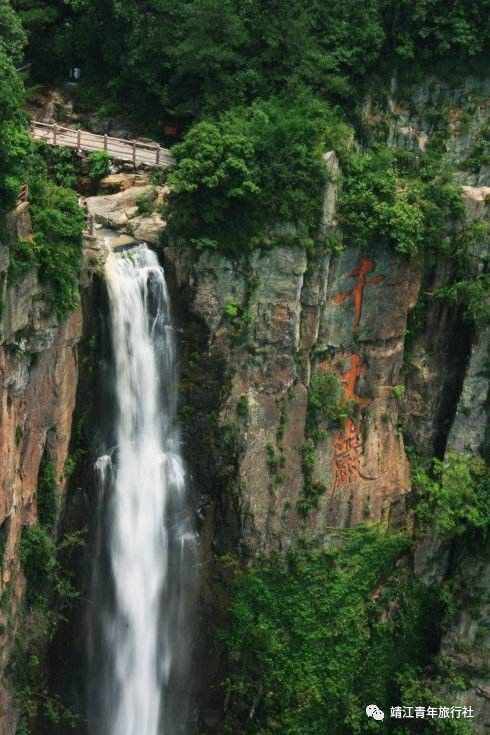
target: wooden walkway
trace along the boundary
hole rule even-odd
[[[134,165],[143,164],[165,168],[173,166],[175,161],[169,150],[158,145],[110,137],[106,135],[100,135],[76,129],[63,127],[55,124],[49,124],[33,121],[30,126],[32,139],[46,142],[53,145],[75,149],[79,151],[106,151],[111,158],[123,161],[131,161]]]

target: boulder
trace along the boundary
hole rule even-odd
[[[151,192],[152,187],[148,186],[133,186],[116,194],[88,197],[86,201],[88,212],[94,216],[96,222],[112,229],[122,229],[126,227],[130,217],[134,217],[137,213],[137,202],[138,198]]]
[[[158,212],[154,212],[148,215],[142,215],[134,218],[129,221],[126,229],[133,235],[136,240],[143,241],[155,245],[159,244],[162,233],[166,226],[166,223]]]
[[[112,194],[125,191],[133,187],[148,186],[148,174],[144,172],[140,172],[138,173],[119,173],[111,174],[102,179],[99,186],[102,193]]]

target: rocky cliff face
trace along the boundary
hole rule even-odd
[[[305,531],[323,533],[331,526],[349,526],[366,519],[394,518],[402,512],[403,498],[410,486],[409,470],[398,425],[399,404],[392,389],[400,384],[407,313],[415,306],[421,278],[416,268],[392,253],[380,251],[373,255],[347,248],[338,256],[325,256],[318,262],[309,262],[305,251],[286,247],[255,255],[238,267],[220,256],[203,255],[194,262],[181,264],[181,253],[167,250],[166,256],[175,263],[180,283],[193,285],[193,308],[208,325],[210,350],[228,363],[228,390],[220,410],[221,424],[235,427],[240,443],[236,489],[240,498],[243,539],[254,553],[285,547]],[[308,390],[312,375],[337,374],[345,399],[358,406],[355,417],[347,420],[344,427],[328,426],[315,447],[310,473],[319,490],[318,506],[305,516],[301,509],[305,483],[305,448],[310,446],[307,428]]]
[[[337,255],[326,255],[313,262],[303,250],[285,247],[254,255],[236,265],[220,255],[201,254],[197,259],[182,251],[167,249],[166,256],[174,266],[179,284],[188,292],[193,310],[207,324],[210,353],[226,363],[227,381],[220,408],[221,425],[233,426],[239,438],[236,487],[240,502],[243,539],[254,553],[283,547],[305,532],[323,533],[330,527],[351,526],[363,520],[399,522],[404,516],[404,497],[410,489],[410,475],[403,436],[425,456],[442,455],[446,447],[464,452],[479,450],[485,433],[488,381],[482,368],[488,356],[487,330],[473,335],[458,309],[433,298],[428,304],[424,329],[415,335],[407,354],[407,320],[419,297],[422,279],[421,267],[382,247],[370,253],[348,247]],[[311,467],[311,479],[318,489],[317,499],[307,516],[300,510],[305,488],[304,446],[312,446],[308,432],[308,392],[314,378],[328,373],[338,376],[344,397],[354,405],[354,415],[342,427],[327,424],[315,443]],[[441,262],[427,290],[434,291],[447,275]],[[467,195],[469,209],[473,203],[473,190]]]
[[[0,282],[2,286],[0,297],[2,308],[0,320],[0,454],[1,458],[0,489],[0,542],[1,564],[0,595],[0,732],[9,735],[15,733],[15,709],[11,707],[11,697],[5,672],[20,621],[20,608],[24,586],[23,577],[20,570],[19,549],[22,526],[37,523],[37,490],[40,465],[43,457],[54,466],[57,494],[62,505],[66,481],[64,469],[69,447],[78,373],[76,346],[81,334],[81,311],[77,310],[61,325],[51,313],[46,302],[46,290],[35,271],[30,271],[14,285],[8,285],[9,240],[0,244]],[[8,237],[11,243],[17,238],[28,238],[30,234],[30,218],[27,204],[10,216]]]
[[[488,452],[489,329],[471,326],[460,306],[437,297],[437,290],[451,282],[451,260],[442,258],[428,269],[380,246],[369,251],[350,247],[314,258],[302,249],[284,246],[231,261],[222,255],[165,248],[166,265],[174,272],[178,292],[208,336],[193,355],[194,370],[185,370],[182,402],[203,412],[203,380],[216,399],[204,425],[189,408],[187,438],[194,451],[200,442],[208,445],[208,427],[216,422],[218,431],[211,428],[217,460],[199,479],[208,496],[203,505],[208,524],[209,551],[235,551],[237,542],[245,558],[284,549],[303,536],[328,537],[330,531],[368,520],[397,526],[410,521],[411,476],[407,448],[428,459],[453,451],[469,456]],[[457,91],[429,83],[413,93],[410,106],[388,99],[384,108],[366,102],[365,121],[368,130],[384,124],[390,141],[410,150],[423,150],[439,133],[443,119],[449,155],[457,165],[469,221],[489,222],[489,167],[468,168],[466,164],[489,118],[488,84],[467,79]],[[441,649],[466,683],[459,690],[447,691],[456,704],[472,705],[479,716],[474,731],[480,734],[490,720],[488,672],[483,651],[488,651],[488,559],[485,551],[453,547],[426,538],[415,552],[415,573],[431,585],[450,579],[461,592],[451,617],[444,624]],[[315,425],[315,402],[322,376],[329,376],[331,393],[340,385],[340,400],[350,402],[348,418],[341,423],[333,418]],[[322,233],[336,234],[337,165],[334,153],[326,155],[332,178],[325,195]],[[473,276],[487,271],[488,238],[471,253]]]

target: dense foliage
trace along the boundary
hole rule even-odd
[[[7,0],[0,0],[0,217],[12,207],[20,190],[23,163],[30,147],[30,141],[26,128],[26,117],[23,109],[24,103],[23,88],[15,69],[15,63],[19,61],[25,39],[20,23]]]
[[[346,162],[346,173],[340,211],[343,230],[347,242],[369,249],[381,245],[389,245],[399,252],[409,256],[416,256],[420,251],[452,254],[456,249],[465,214],[460,188],[454,184],[450,175],[444,168],[439,158],[428,155],[420,164],[413,153],[379,146],[365,152],[351,155]]]
[[[169,213],[169,232],[186,236],[201,247],[215,248],[220,245],[242,253],[245,247],[274,239],[273,225],[280,222],[290,225],[290,237],[305,244],[315,236],[320,218],[322,189],[327,175],[321,155],[326,148],[343,147],[347,129],[327,106],[309,95],[303,95],[292,104],[287,98],[276,98],[256,103],[250,107],[235,108],[213,121],[200,122],[190,130],[184,142],[173,148],[179,164],[168,179],[173,191]]]
[[[274,242],[274,224],[283,224],[281,234],[305,245],[316,239],[325,172],[320,153],[327,147],[343,148],[348,134],[342,119],[358,124],[355,106],[367,90],[387,85],[394,74],[402,77],[457,57],[459,65],[489,51],[488,0],[471,3],[453,0],[448,8],[442,0],[377,0],[285,1],[189,0],[181,3],[159,0],[102,3],[91,0],[71,0],[48,3],[43,0],[15,0],[30,35],[30,51],[36,59],[36,74],[52,73],[53,59],[63,76],[72,64],[82,67],[81,100],[99,101],[105,111],[123,110],[156,136],[161,136],[168,120],[183,128],[195,123],[175,152],[178,163],[171,180],[174,192],[169,210],[169,235],[202,248],[224,247],[231,253]],[[434,234],[434,216],[448,228],[454,219],[454,197],[443,181],[444,204],[437,195],[440,180],[417,182],[423,172],[412,170],[412,181],[400,176],[390,156],[379,152],[342,161],[348,173],[343,212],[347,236],[354,241],[385,242],[411,256],[445,238],[442,225]],[[52,51],[48,64],[39,50],[44,37]],[[467,165],[475,166],[473,155]]]
[[[45,647],[52,639],[59,623],[63,620],[67,610],[78,595],[65,560],[82,545],[81,533],[66,534],[60,539],[56,538],[55,525],[57,514],[55,466],[44,455],[42,460],[39,473],[36,497],[39,525],[23,526],[19,552],[22,568],[26,581],[26,592],[20,613],[21,628],[16,623],[14,652],[9,662],[7,673],[20,716],[15,735],[28,735],[33,731],[34,723],[41,715],[49,724],[62,723],[67,731],[77,725],[77,718],[64,704],[58,696],[51,694],[46,670],[42,663]]]
[[[41,160],[35,154],[29,162],[32,167],[29,173],[31,200],[31,211],[34,235],[31,240],[18,242],[12,249],[9,270],[9,279],[11,283],[19,279],[23,273],[32,268],[38,267],[41,281],[50,286],[47,298],[58,317],[62,319],[77,306],[79,297],[78,290],[78,276],[81,264],[82,234],[85,221],[84,213],[79,207],[76,193],[72,190],[56,185],[47,178],[46,170]]]
[[[441,536],[449,539],[471,533],[487,534],[490,527],[490,474],[482,459],[468,457],[450,451],[443,462],[437,459],[433,460],[431,472],[418,467],[414,472],[414,484],[418,494],[417,505],[417,517],[421,527],[433,526]]]
[[[24,92],[22,82],[14,66],[21,58],[25,37],[18,17],[7,0],[0,0],[0,217],[13,208],[22,185],[28,183],[29,187],[34,235],[32,240],[25,240],[14,244],[10,254],[9,281],[14,283],[28,270],[37,267],[42,281],[50,285],[49,299],[53,308],[61,319],[78,304],[78,290],[77,281],[81,258],[83,214],[78,205],[75,192],[62,186],[73,186],[76,182],[70,153],[65,151],[51,152],[47,146],[32,146],[27,127],[27,117],[24,111]]]
[[[70,62],[80,64],[85,76],[108,81],[114,97],[141,109],[142,113],[171,114],[192,118],[276,94],[286,89],[293,91],[307,87],[333,99],[348,99],[367,76],[384,66],[391,71],[398,62],[432,66],[454,53],[460,63],[489,49],[489,1],[441,0],[368,0],[362,3],[355,0],[304,1],[264,0],[189,0],[179,3],[168,0],[130,0],[101,3],[96,0],[54,0],[14,0],[30,33],[31,52],[40,68],[51,63],[42,52],[43,39],[49,39],[53,57],[64,72]]]
[[[110,158],[106,151],[95,151],[89,155],[89,173],[90,177],[96,180],[102,178],[108,174],[110,169]]]
[[[226,639],[235,662],[232,675],[225,684],[231,696],[225,732],[292,735],[343,735],[375,731],[404,733],[405,729],[387,716],[383,724],[368,721],[364,713],[365,706],[374,701],[388,714],[390,705],[402,703],[401,689],[405,681],[404,671],[419,671],[430,662],[438,641],[438,626],[442,613],[439,591],[413,581],[406,556],[409,540],[401,534],[387,534],[376,528],[360,528],[345,532],[345,539],[330,549],[300,548],[290,551],[285,558],[273,557],[238,575],[232,611],[232,625]]]

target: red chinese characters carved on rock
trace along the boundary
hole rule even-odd
[[[361,427],[360,422],[354,423],[351,419],[347,419],[344,431],[338,431],[333,442],[334,454],[333,466],[334,474],[332,489],[333,493],[345,485],[360,477],[364,479],[372,479],[362,476],[360,465],[362,450]],[[352,355],[350,359],[350,369],[340,377],[344,392],[345,401],[353,400],[360,405],[367,405],[371,400],[360,397],[356,392],[356,385],[358,378],[366,372],[368,368],[367,363],[362,364],[359,355]]]
[[[344,292],[339,293],[333,300],[336,305],[340,304],[349,297],[353,295],[354,301],[355,315],[354,334],[360,330],[360,324],[361,320],[365,286],[376,285],[380,283],[385,279],[383,275],[374,276],[367,281],[367,275],[375,270],[375,261],[365,258],[361,258],[360,266],[351,273],[349,277],[358,277],[356,284],[350,289]]]
[[[360,469],[360,462],[362,451],[361,428],[359,423],[355,424],[351,419],[347,419],[344,432],[340,431],[336,434],[333,445],[334,449],[334,457],[333,464],[334,474],[332,488],[332,493],[334,493],[343,486],[362,476]]]
[[[360,478],[370,480],[375,479],[364,476],[361,471],[362,443],[360,422],[354,423],[353,419],[347,419],[344,430],[337,432],[333,444],[334,453],[332,493]],[[355,320],[353,334],[357,334],[360,330],[365,286],[377,285],[385,279],[383,275],[374,276],[368,280],[367,276],[375,270],[376,266],[375,261],[367,258],[361,258],[359,267],[350,273],[350,277],[357,277],[357,281],[351,289],[336,295],[333,301],[337,306],[342,303],[352,295],[354,300]],[[362,398],[356,392],[357,380],[368,370],[368,364],[362,363],[359,355],[351,355],[349,370],[340,376],[346,402],[353,400],[360,405],[365,405],[369,403],[369,399]]]
[[[356,394],[355,389],[358,378],[366,372],[368,368],[367,363],[361,364],[361,358],[357,355],[352,355],[350,359],[351,364],[350,369],[341,375],[341,382],[344,392],[345,401],[353,400],[360,405],[364,405],[370,402],[369,399],[364,399]]]

